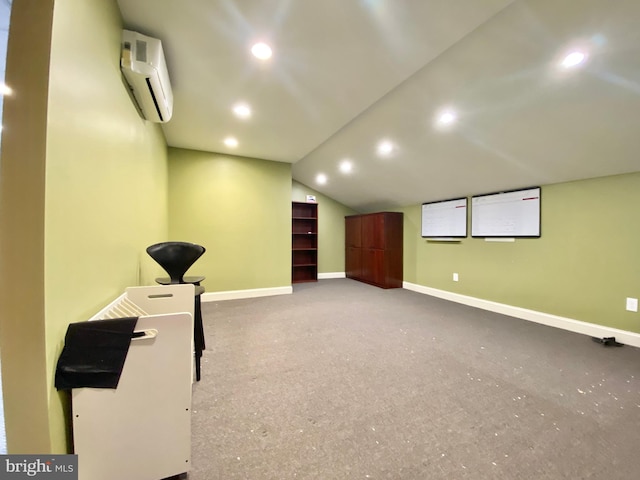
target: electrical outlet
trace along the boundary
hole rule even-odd
[[[627,297],[626,300],[626,310],[629,311],[634,312],[638,312],[638,300],[637,298],[633,298]]]
[[[459,277],[458,273],[453,273],[453,281],[457,282],[459,281]]]

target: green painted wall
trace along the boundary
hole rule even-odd
[[[318,273],[331,273],[336,272],[345,273],[345,232],[344,217],[359,213],[354,210],[298,182],[293,181],[292,188],[292,201],[306,202],[306,195],[315,195],[318,205]]]
[[[116,1],[96,2],[55,2],[49,86],[49,121],[47,135],[47,161],[45,212],[45,290],[48,362],[48,371],[54,371],[68,323],[86,319],[124,291],[127,286],[152,283],[155,264],[143,250],[155,240],[166,237],[168,229],[167,204],[167,161],[166,144],[160,125],[143,120],[136,110],[122,79],[119,63],[122,21]],[[63,451],[60,403],[52,389],[51,417],[53,450]]]
[[[541,237],[537,239],[518,239],[513,243],[494,243],[468,237],[458,243],[428,242],[420,237],[420,205],[405,208],[405,281],[434,288],[634,332],[640,332],[640,314],[624,310],[626,297],[640,297],[640,209],[640,173],[635,173],[546,186],[542,186]],[[459,282],[452,282],[453,272],[459,273]]]
[[[418,266],[418,258],[417,256],[419,243],[424,242],[421,238],[421,206],[419,205],[394,210],[404,212],[403,221],[403,281],[417,284]]]
[[[203,245],[207,250],[191,269],[190,273],[207,276],[203,284],[208,292],[291,286],[291,164],[190,150],[169,148],[169,236],[171,240],[188,241]]]
[[[123,23],[115,0],[84,2],[14,1],[14,17],[25,21],[11,22],[9,57],[6,76],[17,80],[12,86],[18,98],[47,94],[46,123],[20,118],[24,114],[5,104],[5,118],[9,148],[5,153],[3,137],[3,181],[13,183],[14,197],[2,196],[4,210],[25,217],[35,216],[42,227],[37,234],[41,251],[13,251],[14,256],[45,255],[39,267],[30,269],[31,280],[19,283],[15,302],[45,301],[39,315],[28,319],[32,324],[28,332],[11,324],[26,321],[20,314],[2,321],[2,365],[10,380],[4,384],[8,439],[10,452],[30,453],[67,452],[69,448],[65,413],[67,396],[56,391],[53,385],[54,373],[68,323],[85,320],[132,285],[151,283],[157,268],[152,260],[147,258],[144,247],[159,239],[166,239],[168,229],[166,144],[160,126],[141,119],[131,101],[119,70],[120,38]],[[46,11],[54,4],[51,32],[50,67],[35,90],[29,91],[31,76],[43,77],[43,72],[28,66],[50,55],[45,49],[33,49],[29,35],[14,34],[15,29],[30,29],[33,18]],[[46,143],[33,161],[44,173],[44,182],[39,184],[38,201],[33,206],[20,195],[21,185],[29,187],[35,169],[18,174],[25,156],[11,149],[12,135]],[[42,349],[44,355],[33,368],[42,372],[43,376],[25,377],[21,359],[3,350],[7,342]],[[46,396],[46,405],[39,404],[37,412],[30,408],[30,399],[23,399],[31,381]],[[17,244],[33,242],[22,232],[4,233],[7,241]],[[13,77],[12,70],[24,68],[23,77]],[[19,265],[9,264],[9,269],[20,269]],[[3,314],[14,307],[3,306]],[[5,171],[10,171],[11,178],[4,178]]]

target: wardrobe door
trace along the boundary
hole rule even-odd
[[[345,216],[345,271],[346,277],[358,280],[362,279],[362,251],[361,216]]]

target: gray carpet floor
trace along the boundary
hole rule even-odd
[[[629,347],[605,347],[584,336],[457,304],[402,289],[384,290],[345,278],[295,286],[293,295],[204,303],[203,308],[207,347],[203,356],[202,381],[194,385],[191,480],[241,479],[640,479],[640,349]]]

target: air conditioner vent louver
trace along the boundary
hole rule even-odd
[[[136,61],[143,62],[147,63],[147,42],[146,42],[138,40],[136,42]]]
[[[165,61],[161,41],[132,31],[124,30],[122,40],[121,68],[127,82],[131,88],[135,102],[138,106],[141,113],[147,120],[160,123],[168,122],[172,117],[173,96]]]
[[[155,95],[153,89],[152,85],[149,79],[147,78],[146,80],[149,90],[151,96],[155,106],[157,114],[160,120],[160,122],[164,122],[163,117]]]

